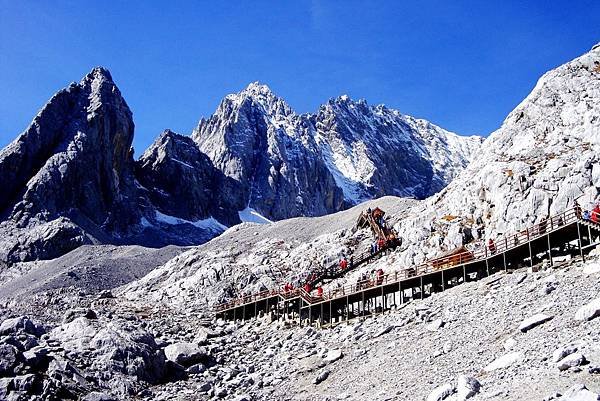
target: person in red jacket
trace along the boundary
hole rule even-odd
[[[347,263],[348,263],[346,258],[344,256],[340,261],[339,265],[341,270],[345,270],[347,267]]]
[[[383,282],[383,268],[382,270],[381,268],[377,270],[376,275],[376,285],[381,285]]]
[[[322,297],[323,295],[323,289],[320,285],[317,289],[317,295],[318,297]]]
[[[488,242],[488,246],[489,250],[492,255],[496,253],[496,249],[495,242],[490,238]]]
[[[304,290],[308,293],[310,294],[310,293],[312,289],[310,284],[308,283],[307,282],[304,286]]]
[[[600,204],[596,204],[596,205],[592,211],[591,216],[591,221],[595,223],[599,223],[600,221]]]

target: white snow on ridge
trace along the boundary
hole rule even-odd
[[[156,220],[159,222],[171,225],[186,224],[190,224],[198,228],[214,231],[221,232],[226,230],[228,228],[222,224],[212,217],[203,220],[191,221],[176,217],[167,215],[162,213],[158,211],[155,211],[156,215]]]
[[[269,224],[273,222],[261,215],[255,210],[253,208],[247,207],[247,208],[238,212],[239,217],[242,222],[256,223],[261,224]]]

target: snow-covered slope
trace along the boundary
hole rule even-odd
[[[302,215],[309,216],[325,214],[378,196],[391,195],[420,198],[432,195],[447,185],[468,163],[481,144],[482,139],[478,137],[462,137],[444,130],[424,120],[419,120],[380,105],[371,108],[364,100],[355,102],[345,96],[330,100],[314,114],[298,115],[265,85],[254,83],[240,93],[227,96],[208,120],[202,119],[192,135],[201,149],[225,175],[241,182],[246,203],[267,218],[278,219]]]

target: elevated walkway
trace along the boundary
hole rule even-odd
[[[273,313],[276,318],[284,316],[300,323],[312,324],[316,322],[322,326],[334,324],[384,311],[414,299],[421,299],[459,284],[488,276],[499,271],[534,265],[546,259],[552,266],[555,258],[569,255],[583,258],[600,240],[600,223],[582,219],[580,209],[572,208],[516,233],[500,236],[494,239],[494,245],[491,249],[482,242],[472,251],[464,249],[427,261],[420,265],[406,268],[400,271],[384,275],[374,281],[368,280],[326,292],[321,296],[314,296],[301,289],[286,291],[277,289],[247,296],[216,306],[216,315],[229,320],[253,318],[260,313]],[[373,255],[367,255],[359,261],[364,263]],[[329,277],[335,278],[334,272]]]

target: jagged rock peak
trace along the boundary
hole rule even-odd
[[[107,68],[100,66],[94,68],[80,81],[80,85],[84,85],[89,82],[92,82],[97,80],[106,81],[114,84],[111,73]]]
[[[219,107],[216,114],[230,110],[231,106],[235,109],[239,109],[248,106],[257,106],[263,109],[268,116],[294,116],[295,112],[291,108],[282,98],[278,96],[265,84],[256,81],[251,83],[244,89],[237,93],[227,95]]]

